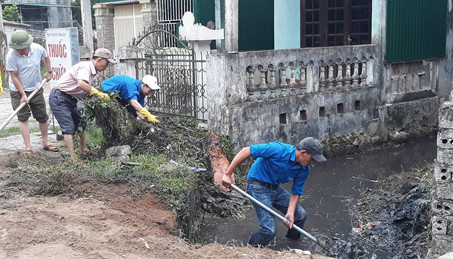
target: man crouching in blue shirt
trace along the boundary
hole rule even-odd
[[[135,117],[137,117],[137,115],[145,117],[149,122],[158,122],[157,117],[151,114],[144,106],[144,101],[146,96],[151,95],[155,91],[159,90],[160,88],[157,84],[157,79],[153,76],[149,75],[145,75],[141,81],[127,76],[121,75],[116,75],[106,80],[101,83],[101,87],[104,92],[118,92],[119,96],[117,99],[119,103],[123,106]]]
[[[299,203],[300,196],[303,194],[303,186],[310,172],[310,165],[315,162],[323,162],[327,161],[322,152],[322,147],[319,141],[311,137],[305,138],[296,146],[278,142],[272,142],[265,144],[252,145],[244,148],[235,156],[222,178],[222,184],[229,188],[233,180],[231,176],[238,166],[244,161],[251,156],[257,158],[250,168],[247,178],[247,192],[252,196],[270,208],[274,207],[284,214],[287,220],[283,224],[289,228],[286,237],[293,239],[299,239],[300,233],[291,227],[295,224],[302,229],[308,215]],[[256,246],[266,246],[276,236],[276,225],[274,216],[256,204],[253,204],[261,229],[254,233],[248,241],[249,245]],[[293,182],[291,194],[279,185],[280,183],[291,182]]]

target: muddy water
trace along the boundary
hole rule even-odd
[[[301,204],[309,214],[305,227],[306,231],[315,236],[322,234],[331,237],[337,237],[347,241],[350,236],[352,227],[352,217],[349,210],[363,189],[376,187],[376,182],[387,176],[411,169],[434,161],[436,154],[436,136],[404,144],[399,147],[364,152],[360,154],[340,156],[329,159],[327,163],[315,166],[305,185],[305,193],[301,199]],[[204,232],[203,241],[207,243],[215,242],[233,245],[242,245],[246,244],[250,235],[259,228],[254,210],[251,208],[245,212],[245,218],[237,219],[211,219]],[[288,240],[284,237],[286,230],[282,223],[278,222],[278,233],[272,248],[277,250],[291,248],[310,249],[309,240],[293,241]],[[291,185],[283,185],[287,190]]]

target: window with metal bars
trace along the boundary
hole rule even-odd
[[[193,0],[157,0],[157,24],[159,25],[159,29],[166,31],[176,36],[177,37],[172,37],[167,34],[160,34],[159,45],[162,47],[178,47],[178,43],[176,39],[178,36],[178,27],[182,20],[184,13],[188,11],[193,12]]]
[[[372,0],[301,0],[301,47],[320,47],[329,46],[352,45],[367,44],[371,44],[371,6]]]
[[[172,23],[179,23],[182,19],[183,14],[188,11],[193,12],[193,0],[157,0],[157,16],[159,24]]]

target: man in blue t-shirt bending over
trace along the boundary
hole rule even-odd
[[[288,227],[287,238],[296,239],[300,238],[300,233],[291,227],[295,224],[303,229],[307,214],[299,203],[300,196],[303,194],[303,186],[310,172],[310,165],[315,162],[323,162],[327,161],[322,152],[322,147],[319,141],[311,137],[306,137],[297,146],[276,142],[272,142],[265,144],[252,145],[244,148],[236,155],[222,177],[222,184],[229,188],[233,180],[231,176],[238,166],[244,161],[251,156],[257,158],[250,168],[247,178],[247,192],[252,196],[270,208],[274,207],[285,214],[286,221],[283,224]],[[250,238],[248,243],[253,246],[266,246],[276,236],[276,230],[275,217],[264,209],[253,203],[261,229],[254,233]],[[279,185],[286,182],[293,182],[291,194]]]
[[[146,118],[150,122],[158,122],[157,117],[151,114],[144,106],[144,101],[146,96],[151,95],[155,91],[159,90],[160,88],[157,84],[157,79],[153,76],[149,75],[145,75],[141,81],[127,76],[121,75],[116,75],[106,80],[101,83],[101,87],[104,92],[118,92],[120,98],[117,98],[118,102],[122,105],[135,117],[138,115]]]

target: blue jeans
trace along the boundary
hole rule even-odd
[[[274,207],[286,216],[289,203],[290,193],[280,186],[274,190],[257,184],[249,183],[247,186],[247,192],[252,196],[270,208]],[[267,246],[271,240],[272,241],[276,234],[277,229],[276,226],[275,217],[271,214],[256,204],[253,205],[256,212],[261,229],[254,233],[249,239],[248,243],[253,246]],[[302,229],[307,218],[307,214],[299,203],[294,214],[294,223]],[[301,233],[294,229],[288,229],[286,237],[293,239],[299,239]]]

